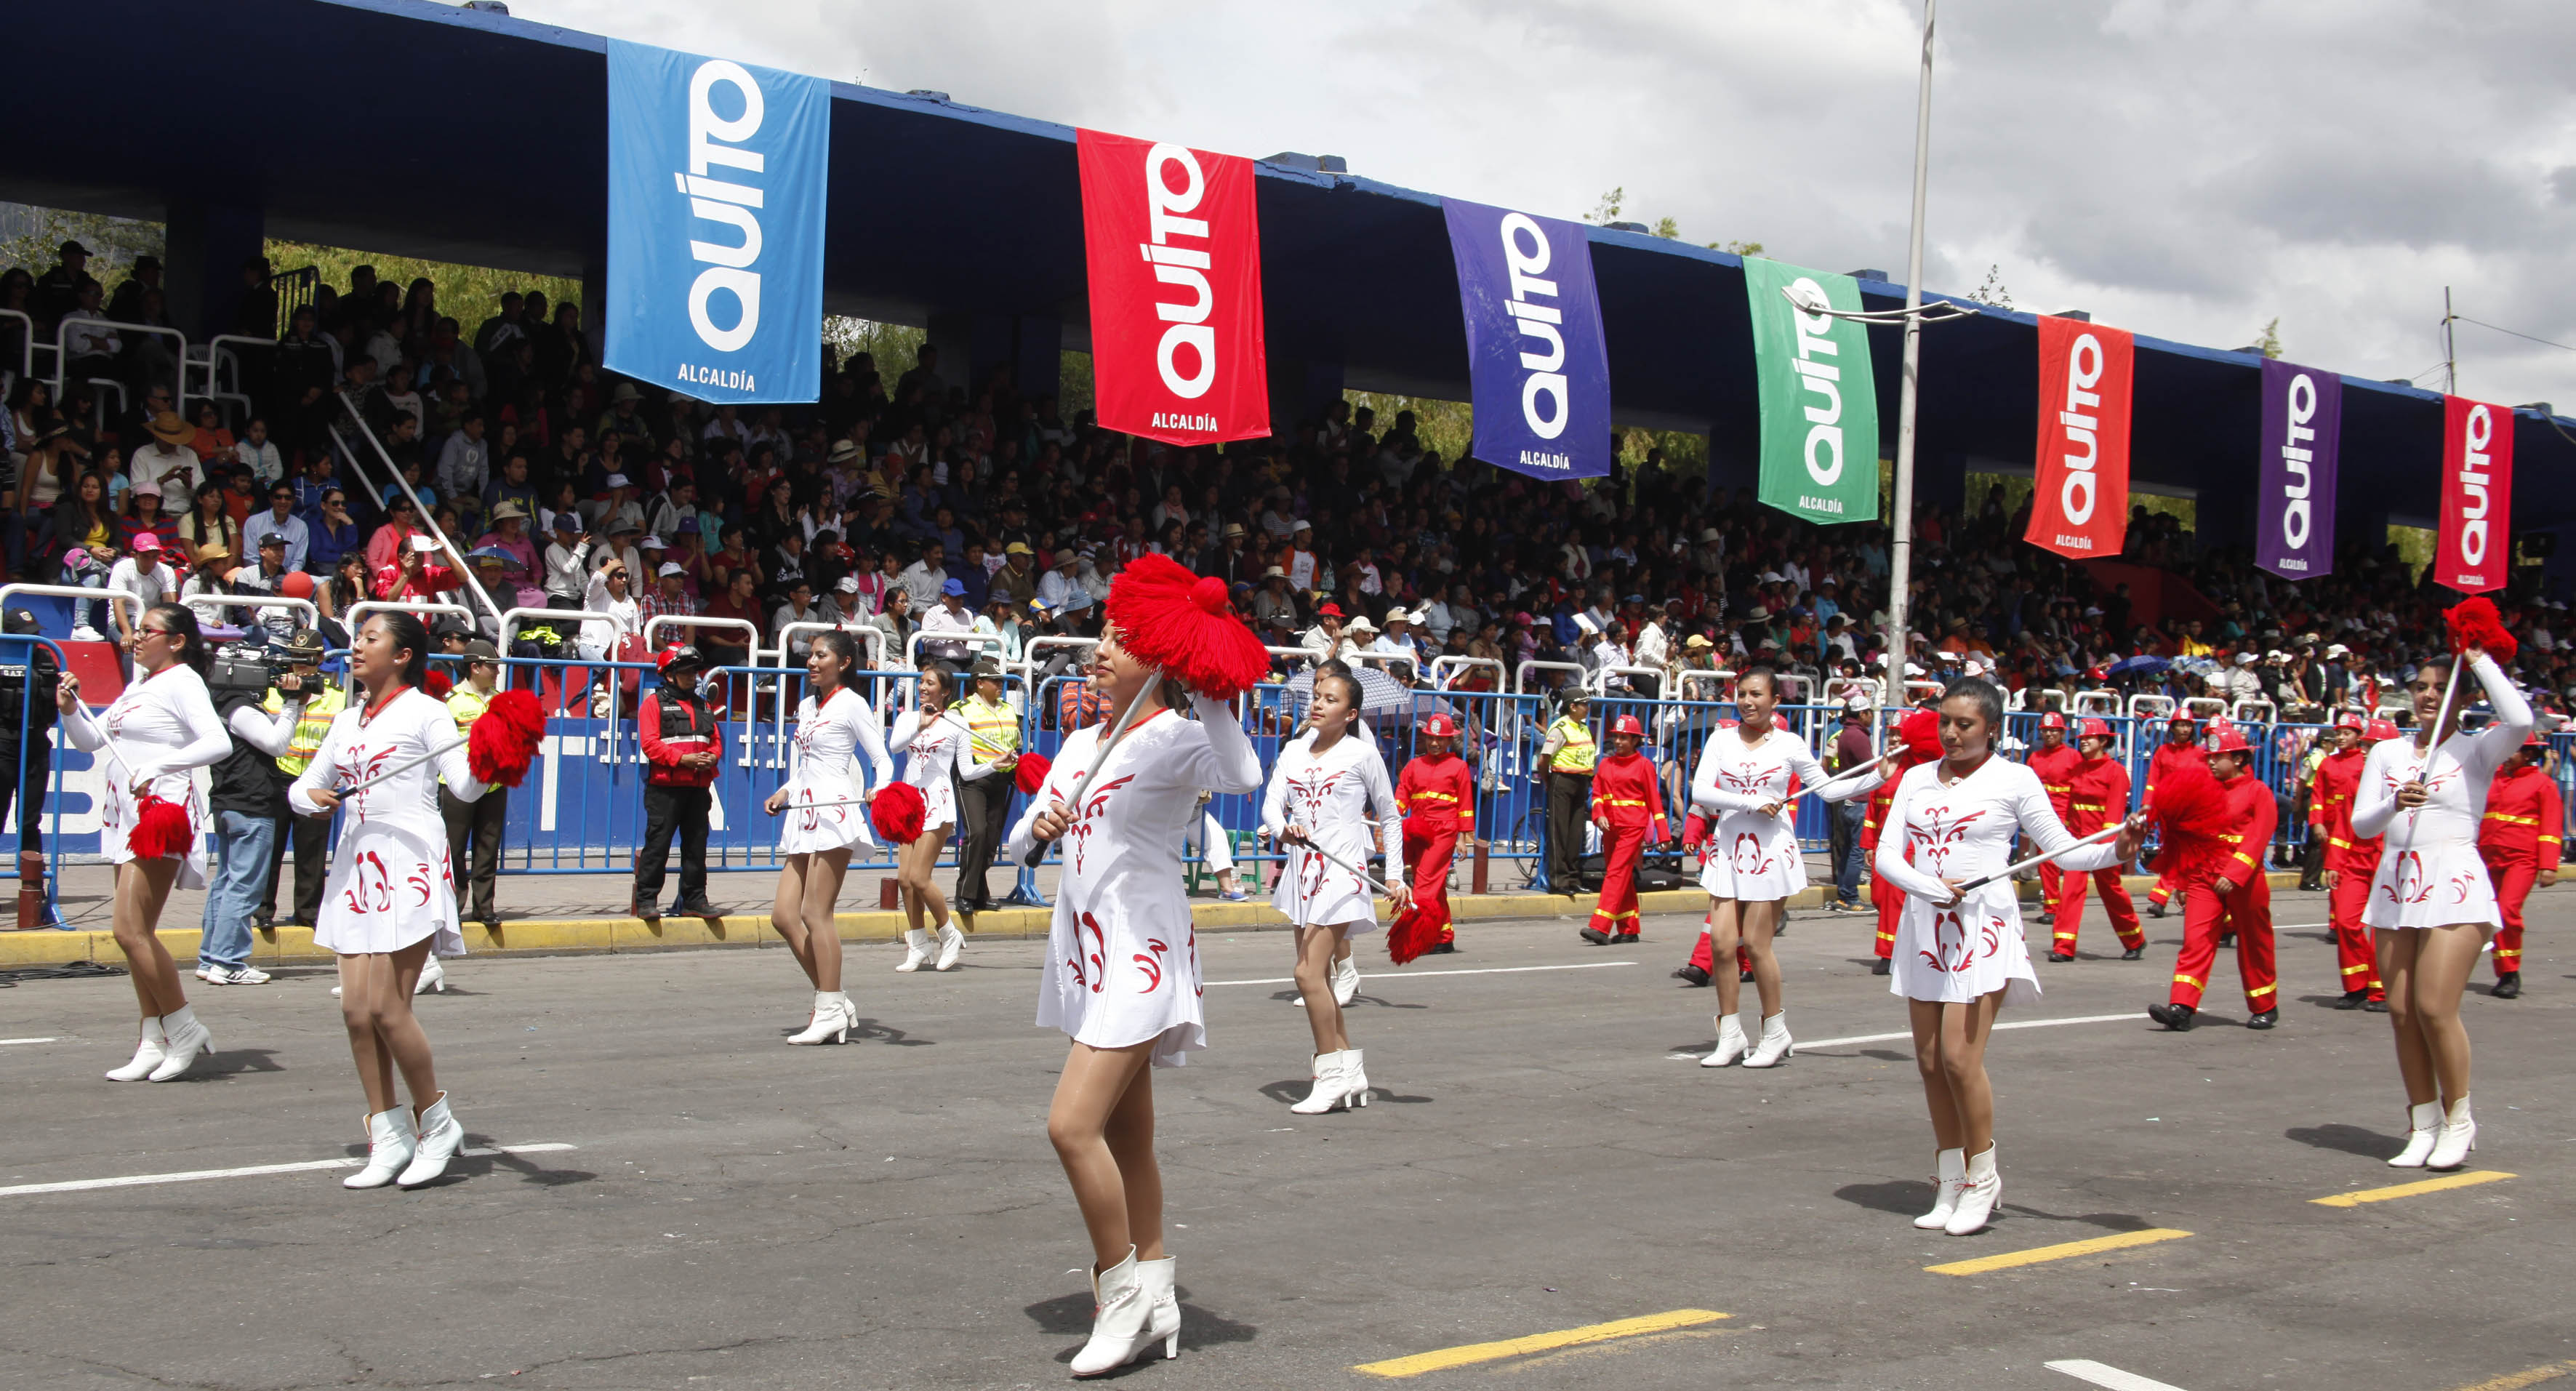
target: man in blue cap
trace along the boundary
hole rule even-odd
[[[923,613],[919,621],[919,632],[938,636],[924,638],[921,651],[925,657],[951,661],[963,661],[969,657],[971,644],[949,634],[970,634],[974,631],[975,615],[965,602],[965,586],[958,578],[950,577],[941,586],[939,603]]]

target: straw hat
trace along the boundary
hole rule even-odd
[[[147,429],[156,438],[166,444],[177,446],[186,444],[194,439],[196,432],[194,427],[185,423],[175,411],[163,411],[156,414],[148,424]]]

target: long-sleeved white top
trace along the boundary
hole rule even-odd
[[[2397,793],[2407,782],[2424,781],[2428,797],[2409,825],[2396,828],[2415,847],[2476,844],[2495,768],[2523,744],[2533,725],[2532,707],[2492,659],[2483,655],[2470,667],[2486,694],[2496,721],[2479,731],[2455,733],[2428,754],[2414,738],[2386,739],[2371,748],[2356,791],[2352,822],[2356,835],[2368,839],[2389,832],[2398,815]],[[2391,841],[2390,850],[2409,848]]]
[[[232,751],[224,720],[216,712],[202,677],[187,665],[175,664],[129,683],[102,715],[93,715],[85,704],[76,704],[74,715],[64,722],[66,734],[77,748],[93,751],[106,747],[121,769],[114,786],[127,789],[137,782],[150,783],[149,791],[167,801],[186,801],[190,790],[186,776],[192,769],[213,765]]]
[[[1301,827],[1319,848],[1357,866],[1373,853],[1382,853],[1390,868],[1403,865],[1401,813],[1381,754],[1372,740],[1355,732],[1347,733],[1322,752],[1316,751],[1312,732],[1290,739],[1281,749],[1265,792],[1261,824],[1263,831],[1275,839],[1292,823]],[[1378,823],[1380,846],[1372,848],[1366,820],[1373,814]]]
[[[2118,863],[2115,840],[2077,848],[2077,838],[2065,829],[2037,775],[2025,765],[1993,755],[1966,777],[1947,784],[1939,779],[1945,760],[1922,764],[1902,775],[1884,825],[1898,834],[1882,833],[1872,870],[1909,895],[1940,903],[1953,897],[1944,880],[1965,881],[1998,871],[2010,864],[2017,835],[2026,835],[2062,869],[2086,873]]]
[[[1716,730],[1706,742],[1690,788],[1693,805],[1713,813],[1750,812],[1787,800],[1791,774],[1824,801],[1843,801],[1875,790],[1884,779],[1875,771],[1833,782],[1803,738],[1776,724],[1757,742],[1746,744],[1740,728]]]

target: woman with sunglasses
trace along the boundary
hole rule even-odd
[[[196,795],[189,773],[230,755],[233,746],[202,679],[208,655],[194,614],[179,604],[157,603],[144,611],[132,631],[134,678],[100,717],[79,700],[79,677],[64,673],[56,690],[65,731],[76,748],[107,753],[101,844],[114,869],[112,931],[126,958],[142,1014],[141,1041],[131,1062],[106,1074],[112,1080],[168,1081],[186,1073],[198,1056],[211,1051],[212,1037],[187,1002],[175,962],[157,936],[157,921],[173,887],[200,888],[206,884],[206,810]],[[183,806],[192,831],[187,849],[146,860],[129,843],[145,795]]]
[[[349,665],[364,698],[335,716],[321,746],[289,790],[289,806],[302,817],[348,810],[314,933],[315,944],[338,956],[343,1018],[367,1105],[368,1163],[343,1181],[347,1188],[417,1187],[441,1176],[465,1136],[436,1080],[430,1043],[411,1010],[411,997],[431,955],[463,956],[448,832],[438,801],[440,786],[462,803],[475,803],[490,787],[476,778],[447,706],[422,689],[431,643],[418,617],[405,611],[370,614],[352,640]],[[340,790],[435,749],[445,752],[352,793]],[[408,1110],[396,1104],[394,1074],[399,1069],[412,1101]]]

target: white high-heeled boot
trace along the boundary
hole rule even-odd
[[[166,1036],[163,1060],[149,1073],[149,1080],[157,1083],[175,1079],[188,1072],[198,1057],[211,1052],[213,1042],[210,1031],[195,1017],[192,1006],[183,1006],[162,1018],[161,1023]]]
[[[845,1042],[851,1016],[844,1011],[843,996],[837,992],[817,992],[814,1003],[814,1014],[811,1022],[805,1030],[789,1037],[788,1042],[793,1045],[814,1045]]]
[[[413,1156],[396,1181],[405,1189],[424,1185],[438,1178],[462,1146],[464,1132],[451,1113],[446,1092],[441,1091],[436,1100],[418,1114],[418,1133]]]
[[[906,929],[902,936],[908,950],[904,960],[894,969],[898,972],[907,973],[916,972],[929,956],[929,934],[926,930]]]
[[[2477,1128],[2471,1112],[2471,1097],[2463,1095],[2451,1103],[2435,1144],[2425,1163],[2426,1169],[2440,1171],[2460,1168],[2474,1149]]]
[[[1744,1059],[1744,1067],[1767,1068],[1778,1064],[1794,1054],[1794,1044],[1786,1024],[1784,1010],[1763,1020],[1760,1039],[1749,1056]]]
[[[126,1064],[103,1074],[108,1080],[127,1081],[144,1080],[162,1063],[166,1054],[167,1037],[161,1018],[154,1017],[142,1020],[138,1047],[132,1059]]]
[[[444,993],[446,986],[446,975],[438,957],[433,954],[425,958],[423,969],[416,981],[413,991],[415,996],[427,993]]]
[[[1944,1230],[1956,1209],[1962,1192],[1966,1186],[1966,1161],[1963,1147],[1939,1150],[1937,1157],[1937,1191],[1935,1204],[1931,1210],[1913,1220],[1915,1228],[1927,1230]]]
[[[1072,1358],[1071,1371],[1075,1377],[1092,1377],[1125,1365],[1164,1339],[1151,1333],[1152,1304],[1143,1286],[1133,1247],[1127,1255],[1109,1269],[1094,1273],[1095,1315],[1092,1332],[1085,1346]]]
[[[1137,1262],[1139,1281],[1149,1302],[1147,1337],[1163,1339],[1165,1359],[1177,1359],[1181,1316],[1176,1293],[1176,1258],[1167,1256],[1158,1260]]]
[[[344,1188],[369,1189],[383,1186],[393,1181],[410,1164],[417,1145],[416,1121],[408,1107],[397,1107],[365,1117],[370,1143],[368,1163],[359,1171],[343,1180]]]
[[[937,934],[939,949],[933,970],[943,972],[955,969],[966,941],[965,933],[952,921],[941,925]]]
[[[2399,1154],[2386,1161],[2390,1167],[2422,1168],[2435,1147],[2442,1124],[2441,1112],[2437,1101],[2409,1105],[2409,1134],[2407,1142]]]
[[[1291,1106],[1292,1112],[1304,1115],[1323,1114],[1348,1103],[1351,1093],[1350,1076],[1351,1070],[1349,1050],[1316,1055],[1314,1082],[1307,1097]]]
[[[1718,1028],[1718,1040],[1715,1049],[1700,1061],[1703,1067],[1726,1067],[1739,1063],[1749,1051],[1750,1044],[1739,1015],[1720,1015],[1715,1017]]]
[[[1358,993],[1362,978],[1354,957],[1338,959],[1334,964],[1331,985],[1338,1006],[1348,1006]]]
[[[1966,1174],[1957,1204],[1944,1229],[1949,1235],[1963,1236],[1985,1229],[2000,1196],[2000,1179],[1997,1167],[1995,1147],[1991,1142],[1986,1150],[1966,1160]]]
[[[1364,1057],[1363,1050],[1354,1048],[1344,1051],[1344,1080],[1347,1091],[1345,1104],[1349,1107],[1364,1107],[1369,1103],[1370,1085],[1363,1067]]]

